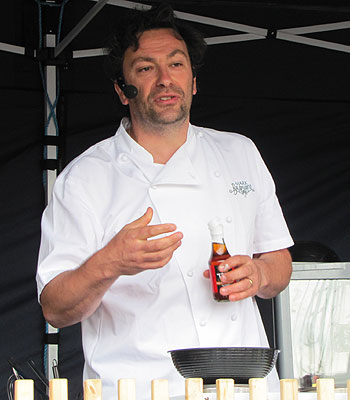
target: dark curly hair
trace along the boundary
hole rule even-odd
[[[130,47],[136,51],[139,46],[139,38],[140,34],[146,31],[155,29],[168,28],[172,29],[177,37],[185,41],[191,62],[193,74],[195,77],[202,63],[206,48],[206,43],[201,33],[179,19],[175,18],[174,11],[168,3],[162,3],[153,7],[149,10],[145,11],[134,9],[129,11],[125,19],[123,17],[123,23],[118,26],[113,36],[108,45],[107,69],[107,73],[111,79],[115,82],[123,77],[123,63],[125,51]]]

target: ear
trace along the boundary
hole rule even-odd
[[[196,95],[197,91],[196,77],[194,77],[193,80],[193,85],[192,94],[195,95]]]
[[[128,105],[129,103],[128,99],[127,98],[124,93],[119,86],[118,83],[115,82],[114,84],[114,88],[118,95],[120,100],[123,105]]]

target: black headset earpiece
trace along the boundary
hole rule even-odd
[[[122,77],[117,78],[117,82],[119,86],[125,95],[128,99],[132,99],[136,97],[138,93],[138,91],[136,87],[132,85],[127,85]]]

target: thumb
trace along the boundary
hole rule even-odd
[[[153,215],[153,209],[150,207],[148,207],[145,213],[139,218],[132,222],[129,226],[133,227],[133,228],[146,226],[151,222]]]

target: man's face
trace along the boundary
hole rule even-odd
[[[139,48],[135,51],[131,48],[127,49],[124,56],[123,69],[126,84],[133,84],[138,90],[138,95],[133,99],[128,99],[116,88],[123,104],[129,104],[131,118],[133,123],[137,122],[145,126],[152,126],[157,127],[189,121],[189,113],[193,96],[196,92],[196,81],[192,74],[191,64],[185,41],[177,39],[172,29],[158,29],[143,32],[139,39]]]

